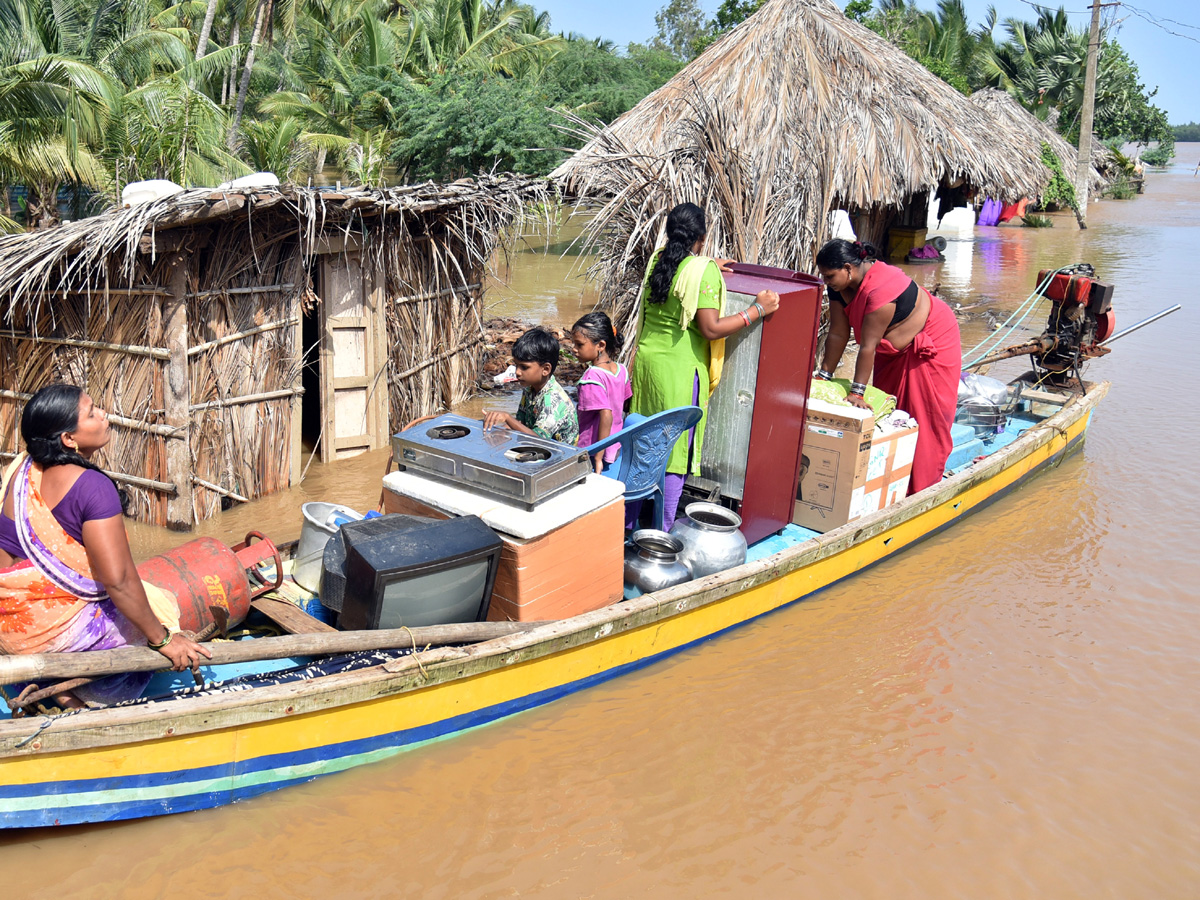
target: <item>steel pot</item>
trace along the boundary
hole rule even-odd
[[[688,566],[695,579],[725,570],[744,563],[747,555],[747,542],[739,529],[743,521],[736,513],[717,504],[706,502],[697,502],[686,505],[685,516],[677,519],[670,533],[684,544],[678,559]]]
[[[682,541],[667,533],[653,529],[642,529],[633,533],[625,549],[624,566],[624,582],[636,588],[642,593],[649,593],[691,580],[692,576],[690,569],[677,558],[683,547]]]

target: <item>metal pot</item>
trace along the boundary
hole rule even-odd
[[[302,587],[313,593],[319,592],[323,551],[328,539],[339,527],[341,518],[352,521],[361,520],[363,515],[342,504],[315,501],[301,504],[303,521],[301,533],[294,557],[293,579]]]
[[[691,580],[692,574],[688,567],[677,558],[684,545],[680,540],[665,532],[653,529],[643,529],[634,532],[625,550],[624,565],[624,581],[642,593],[649,593]]]
[[[684,517],[677,519],[671,530],[671,535],[679,539],[684,547],[678,558],[691,569],[694,579],[725,570],[744,563],[747,555],[747,541],[739,530],[743,520],[735,513],[717,504],[706,502],[697,502],[686,505]]]

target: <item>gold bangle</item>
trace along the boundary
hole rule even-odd
[[[172,640],[174,633],[170,632],[168,628],[165,638],[161,641],[156,643],[147,641],[147,648],[154,650],[159,650],[167,645]]]

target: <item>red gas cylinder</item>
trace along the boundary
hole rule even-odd
[[[138,566],[139,576],[145,581],[171,593],[179,604],[181,629],[199,633],[214,622],[222,628],[232,627],[242,622],[248,613],[252,599],[282,583],[282,567],[277,549],[259,533],[251,532],[244,543],[232,549],[210,537],[197,538],[173,550],[150,559]],[[252,590],[246,570],[257,566],[273,559],[276,581]],[[251,544],[251,537],[261,538],[259,543]]]

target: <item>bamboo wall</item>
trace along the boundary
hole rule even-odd
[[[142,482],[169,484],[165,456],[166,428],[163,424],[165,357],[160,304],[167,292],[160,288],[131,287],[113,271],[109,289],[82,293],[42,293],[31,306],[18,305],[8,310],[0,336],[0,383],[6,387],[0,395],[0,448],[6,461],[20,450],[19,415],[28,396],[47,384],[62,380],[82,386],[110,415],[114,440],[96,456],[97,464],[119,477],[130,496],[130,513],[138,519],[165,523],[167,495]],[[167,268],[161,259],[156,266],[144,261],[137,267],[136,285],[152,284]],[[108,346],[79,346],[86,341]]]
[[[115,261],[110,267],[107,290],[42,295],[35,309],[12,305],[0,340],[0,444],[7,459],[20,449],[18,416],[26,398],[48,382],[67,381],[82,386],[110,415],[114,438],[96,460],[122,483],[131,496],[130,515],[140,520],[179,527],[219,512],[223,498],[249,500],[288,487],[294,469],[293,418],[301,415],[301,316],[322,314],[309,265],[296,229],[254,229],[232,225],[199,233],[178,250],[152,259],[142,253],[130,279]],[[461,237],[449,229],[413,237],[403,228],[374,231],[354,252],[382,273],[390,431],[395,431],[412,418],[450,406],[470,395],[482,351],[481,300],[482,265],[469,263],[490,249],[481,244],[469,255]],[[169,398],[173,364],[166,320],[184,323],[183,426],[171,419]],[[184,452],[182,463],[168,459],[176,445]]]
[[[268,233],[259,239],[234,227],[215,231],[208,245],[190,258],[188,274],[188,372],[190,387],[189,429],[193,487],[191,493],[194,520],[203,520],[219,510],[224,496],[250,499],[288,487],[291,467],[293,415],[299,415],[301,349],[299,345],[299,324],[310,293],[309,277],[295,232]]]
[[[386,280],[385,297],[389,354],[389,426],[394,433],[411,419],[446,409],[466,399],[474,387],[483,353],[482,300],[483,265],[466,261],[485,257],[486,249],[478,245],[469,252],[461,236],[442,228],[415,236],[407,243],[391,242],[380,248],[378,260]]]

